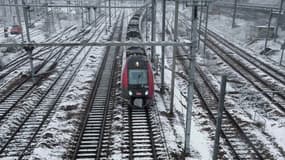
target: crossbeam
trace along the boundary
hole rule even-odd
[[[13,4],[0,4],[1,7],[37,7],[41,8],[39,7],[57,8],[126,8],[124,9],[133,8],[147,8],[148,6],[148,4],[139,6],[110,6],[94,5],[66,5],[44,4],[38,5],[40,4],[28,4],[24,5],[18,4],[19,5]]]
[[[277,11],[281,10],[277,7],[272,5],[270,6],[271,5],[264,6],[252,3],[244,3],[242,4],[237,4],[238,9],[239,8],[250,9],[260,10],[264,10],[268,11],[272,9],[272,10]],[[220,7],[234,7],[234,3],[228,2],[218,2],[214,3],[214,4]]]
[[[83,42],[79,42],[61,43],[23,43],[19,44],[5,43],[0,43],[0,47],[14,47],[18,46],[22,47],[26,46],[41,47],[52,47],[57,46],[68,47],[77,46],[188,46],[192,45],[192,42],[181,42],[163,41],[158,41],[140,42],[136,42],[122,41],[124,42],[118,41],[114,41],[96,42],[89,42],[81,41]]]

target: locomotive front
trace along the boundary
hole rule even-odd
[[[145,56],[132,56],[127,59],[127,61],[125,67],[123,71],[123,79],[122,83],[123,93],[123,97],[130,100],[130,101],[133,105],[134,100],[138,98],[142,99],[144,105],[150,103],[153,98],[154,91],[153,76],[152,69],[149,62],[148,61]]]

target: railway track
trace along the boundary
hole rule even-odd
[[[251,128],[249,123],[240,120],[236,120],[231,114],[228,110],[234,110],[234,106],[226,103],[225,106],[224,113],[222,119],[223,124],[221,130],[221,135],[231,150],[232,156],[236,159],[244,160],[246,159],[250,160],[255,159],[263,160],[261,159],[274,159],[273,156],[263,144],[263,143],[250,133]],[[203,108],[207,111],[210,118],[216,125],[216,119],[218,115],[218,100],[219,102],[218,93],[219,93],[210,82],[211,82],[202,70],[199,65],[195,65],[196,73],[196,77],[194,86],[195,92],[199,99]],[[187,63],[181,63],[185,71],[187,71]],[[221,153],[218,159],[225,159]],[[178,52],[186,52],[180,48]]]
[[[71,159],[108,159],[109,153],[110,152],[109,145],[109,141],[111,121],[111,116],[114,100],[112,97],[115,93],[116,86],[115,80],[116,80],[114,75],[115,73],[116,56],[120,50],[120,47],[107,47],[107,49],[95,82],[90,96],[88,100],[86,111],[84,114],[81,126],[82,126],[77,136],[77,142]],[[117,41],[121,40],[122,34],[122,24],[124,19],[124,15],[120,18],[120,22],[117,21],[111,39]]]
[[[25,61],[29,59],[28,54],[27,56],[26,52],[21,52],[19,56],[15,57],[10,63],[8,63],[2,67],[2,70],[18,67],[23,64],[23,61]],[[51,41],[58,42],[65,40],[69,40],[67,39],[73,40],[71,39],[75,40],[75,38],[65,36],[65,39],[63,39],[63,35],[66,35],[68,31],[69,33],[77,28],[75,26],[71,26],[69,27],[68,27],[60,33],[51,38],[47,39],[47,41]],[[46,50],[50,52],[50,47],[42,47],[34,53],[33,52],[33,56],[35,59],[40,57],[45,54],[46,54],[46,52],[42,52]],[[76,37],[76,35],[73,36]],[[3,77],[2,75],[1,77]]]
[[[30,77],[23,77],[17,81],[17,85],[16,85],[9,89],[10,90],[5,93],[6,94],[1,96],[0,103],[1,110],[0,111],[0,125],[2,125],[5,121],[5,117],[9,117],[13,112],[11,114],[11,111],[18,107],[19,103],[28,95],[40,84],[45,77],[39,77],[34,84],[32,81],[28,81],[32,78]],[[65,49],[63,49],[59,51],[50,58],[50,62],[53,59],[58,59],[55,61],[61,63],[61,62],[66,56],[68,52],[72,50],[72,47],[69,48],[64,50]],[[57,54],[60,54],[60,58],[56,57]],[[88,33],[87,31],[86,34]]]
[[[235,46],[231,43],[209,30],[209,35],[207,39],[207,46],[216,53],[216,55],[222,59],[226,63],[235,71],[238,73],[249,82],[264,96],[275,106],[277,107],[276,109],[268,108],[266,112],[270,112],[277,109],[284,114],[285,112],[285,91],[283,87],[278,84],[279,83],[284,86],[285,76],[283,72],[279,71],[267,64],[255,58],[244,51]],[[240,60],[234,57],[238,55],[241,59],[243,59],[255,67],[258,68],[271,78],[275,80],[278,83],[273,83],[257,73],[255,69],[252,69],[249,65],[245,64]],[[232,53],[236,53],[237,55],[229,54],[227,50],[224,47],[228,49],[232,51]],[[223,44],[225,46],[220,46],[219,43]],[[203,30],[199,32],[202,34]],[[205,39],[200,39],[203,41]]]
[[[231,104],[226,104],[226,105],[222,119],[223,122],[221,134],[232,153],[232,156],[236,159],[273,159],[273,155],[269,151],[264,144],[253,135],[249,132],[252,130],[249,123],[243,121],[234,119],[229,110],[234,110],[234,106],[230,105]],[[212,85],[198,65],[195,66],[197,74],[194,86],[196,95],[198,96],[204,109],[207,110],[208,114],[215,125],[218,109],[218,91],[216,91]],[[184,54],[178,54],[181,56],[188,52],[183,48],[179,48],[179,53],[181,52]],[[187,69],[187,63],[183,62],[182,64],[186,73]],[[219,156],[220,159],[225,159],[221,153]]]
[[[10,90],[5,93],[6,94],[1,96],[0,101],[0,127],[5,121],[5,117],[9,117],[9,115],[13,114],[12,110],[16,110],[19,106],[19,103],[36,88],[42,81],[45,77],[42,76],[37,79],[36,83],[29,81],[31,77],[24,77],[16,82],[18,84],[9,89]],[[67,48],[63,48],[61,49],[56,53],[51,56],[50,59],[45,62],[54,61],[51,63],[64,63],[62,62],[61,62],[68,54],[73,48],[74,47],[71,47]],[[83,34],[81,32],[78,36],[82,35],[81,36],[81,38],[85,35],[89,33],[91,31],[87,31],[87,32]],[[101,23],[103,23],[102,19],[101,18]],[[96,27],[101,27],[99,26],[98,26]]]
[[[153,120],[155,119],[151,109],[152,106],[148,106],[140,108],[123,104],[123,108],[125,109],[124,114],[124,141],[123,159],[155,159],[153,160],[161,159],[168,159],[161,137],[161,135],[157,125]]]
[[[36,141],[45,125],[47,125],[54,112],[54,109],[58,104],[66,91],[68,87],[71,83],[88,55],[92,47],[89,47],[88,51],[85,53],[82,52],[85,46],[78,48],[73,48],[76,52],[68,57],[61,62],[67,65],[59,70],[56,78],[44,83],[47,85],[46,90],[41,91],[41,89],[36,93],[39,93],[36,101],[33,106],[23,107],[25,111],[23,116],[21,120],[17,122],[18,124],[12,129],[11,133],[4,135],[4,138],[0,139],[0,157],[4,157],[14,159],[28,159],[29,156],[34,146]],[[101,30],[98,34],[95,32],[87,39],[89,40],[95,41],[100,37],[103,32],[103,22],[97,29]],[[95,38],[93,37],[97,34]]]
[[[253,71],[249,69],[239,61],[233,59],[223,49],[219,47],[214,43],[210,41],[209,40],[207,46],[211,49],[225,62],[233,69],[248,81],[273,104],[279,108],[284,114],[285,112],[285,108],[284,106],[285,102],[285,98],[284,91],[280,89],[278,89],[268,83],[268,82],[258,75]],[[274,97],[273,95],[272,93],[274,93]]]
[[[77,33],[75,35],[73,32],[77,27],[73,25],[68,27],[58,34],[46,40],[48,42],[56,42],[58,43],[69,40],[70,41],[74,41],[78,40],[78,37],[81,37],[88,33],[86,33],[86,30],[90,27],[88,26],[86,27]],[[29,55],[27,55],[25,51],[21,51],[23,52],[19,53],[20,55],[15,58],[9,63],[3,66],[1,72],[0,76],[0,80],[1,80],[14,71],[19,68],[29,63]],[[33,59],[38,60],[36,59],[42,60],[49,61],[49,58],[54,54],[55,54],[59,53],[67,47],[41,47],[35,49],[33,55]],[[97,21],[102,21],[104,15],[100,15]],[[45,64],[44,62],[43,65]]]
[[[214,32],[210,30],[208,30],[209,35],[216,40],[225,46],[229,49],[231,49],[233,53],[237,54],[251,64],[257,68],[261,70],[268,75],[284,86],[285,86],[285,72],[283,72],[280,70],[276,69],[270,65],[262,61],[257,58],[253,57],[252,55],[241,48],[238,47],[232,43],[221,37],[221,36]],[[204,33],[204,28],[203,31]]]

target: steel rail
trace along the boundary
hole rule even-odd
[[[246,140],[249,145],[253,150],[259,159],[263,159],[261,155],[255,147],[247,137],[246,135],[235,121],[229,112],[228,113],[226,109],[224,110],[226,113],[227,117],[229,117],[229,118],[237,128],[240,132],[241,134]],[[234,149],[234,147],[226,137],[226,135],[222,129],[222,135],[225,139],[229,146],[232,150],[234,154],[234,156],[238,159],[242,159]],[[187,54],[184,54],[188,52],[186,48],[182,46],[182,50],[183,54],[181,54],[181,50],[179,47],[178,52],[178,54],[181,55],[185,55]],[[211,112],[210,108],[205,109],[207,110],[210,115],[211,119],[215,121],[214,122],[216,121],[213,114]],[[215,96],[216,102],[218,102],[217,96],[215,91],[212,90],[214,88],[211,88],[209,84],[208,87],[210,87],[212,94]],[[187,74],[188,74],[187,67],[185,63],[182,63],[183,67]],[[198,89],[197,91],[198,88],[196,82],[194,86],[197,93]],[[196,71],[197,69],[197,64],[195,67]],[[171,26],[171,30],[173,31],[173,29]],[[204,103],[205,101],[201,102]],[[203,81],[206,82],[208,81]],[[199,92],[198,95],[199,97]]]
[[[107,91],[107,98],[105,102],[105,107],[106,105],[104,112],[103,120],[101,126],[102,124],[102,129],[101,129],[99,141],[97,149],[96,159],[99,160],[101,155],[102,147],[103,143],[104,133],[105,132],[104,127],[105,127],[107,122],[106,123],[107,116],[109,109],[109,105],[111,97],[111,90],[113,86],[111,85],[114,83],[114,79],[115,71],[114,67],[117,61],[117,60],[115,57],[113,64],[112,63],[112,68],[111,79],[113,79],[109,81],[109,87]],[[115,26],[117,26],[114,30],[114,37],[112,37],[112,39],[115,38],[121,40],[122,38],[122,31],[124,18],[124,14],[123,13],[120,24],[119,31],[116,30],[118,27],[116,22]],[[115,54],[118,54],[120,47],[116,47],[115,50]],[[108,47],[109,51],[108,52],[108,54],[111,49],[111,47]],[[117,36],[116,34],[119,32],[119,33]],[[113,56],[116,57],[114,54]]]
[[[31,46],[35,47],[50,46],[90,46],[134,46],[138,45],[143,46],[189,46],[193,43],[189,42],[181,42],[163,41],[160,42],[158,41],[138,42],[136,41],[111,41],[93,42],[86,42],[85,40],[81,42],[59,43],[24,43],[20,44],[4,43],[0,43],[0,47],[23,46]]]
[[[260,160],[264,159],[259,151],[250,140],[248,137],[232,116],[225,107],[224,112],[225,114],[226,112],[226,115],[230,121],[235,127],[246,141],[255,153]],[[216,103],[218,103],[219,99],[216,91],[213,86],[210,85],[209,81],[208,81],[203,73],[197,65],[196,67],[195,67],[199,74],[207,85],[210,90],[210,91],[215,98]],[[226,137],[227,137],[226,133],[225,136]],[[213,116],[213,113],[212,114]]]
[[[108,47],[105,54],[102,62],[95,80],[94,84],[92,88],[92,91],[88,100],[87,104],[87,108],[85,111],[85,115],[89,115],[89,113],[91,113],[92,108],[95,101],[96,96],[98,93],[98,89],[101,81],[105,81],[106,80],[101,78],[103,78],[103,73],[106,72],[105,69],[108,58],[110,58],[109,54],[111,54],[111,47]],[[106,125],[106,120],[109,110],[109,103],[111,94],[111,90],[113,81],[111,79],[108,84],[107,92],[106,94],[106,98],[103,105],[104,107],[103,115],[103,119],[101,123],[101,128],[99,136],[99,139],[96,150],[96,155],[95,157],[91,156],[89,156],[96,159],[100,159],[105,130],[104,129]],[[72,157],[74,160],[78,158],[79,151],[81,146],[81,142],[84,136],[84,132],[86,128],[89,117],[90,116],[84,116],[84,118],[82,121],[80,126],[82,126],[80,131],[74,151]],[[116,32],[117,33],[121,34],[121,32],[116,30],[118,27],[115,27],[111,39],[115,38]],[[115,60],[112,64],[112,73],[109,75],[114,78],[114,63],[116,63],[116,58]],[[119,47],[116,47],[115,52],[119,51]],[[122,16],[121,20],[121,24],[123,21],[123,17],[125,16]],[[118,36],[120,37],[116,37],[120,39],[121,35]],[[118,20],[115,25],[116,26],[117,26]],[[110,56],[114,56],[116,55],[112,55]],[[106,77],[109,78],[111,77]]]
[[[62,88],[59,92],[58,95],[52,105],[54,107],[51,107],[47,113],[43,118],[39,126],[35,132],[34,133],[31,139],[19,157],[19,159],[22,159],[25,155],[25,153],[32,143],[33,141],[36,137],[38,133],[50,115],[50,114],[60,99],[63,94],[66,90],[70,84],[71,84],[83,63],[87,58],[89,56],[87,56],[90,52],[92,48],[91,46],[87,51],[86,53],[87,53],[83,58],[78,64],[71,75],[68,79],[64,84]],[[102,30],[97,37],[98,39],[103,32],[103,30]],[[84,47],[83,47],[77,52],[79,53],[83,51]],[[94,32],[90,39],[97,33],[95,32]],[[77,55],[79,55],[78,53]],[[68,64],[67,66],[69,66]]]
[[[17,57],[12,61],[9,63],[3,66],[2,69],[3,70],[13,66],[14,65],[15,65],[21,62],[22,61],[27,60],[28,58],[28,54],[27,56],[24,52],[24,54]],[[56,40],[60,40],[60,39],[65,33],[66,35],[67,30],[68,32],[70,28],[74,27],[75,26],[71,26],[67,28],[62,32],[56,35],[55,36],[48,39],[45,41],[49,41],[53,39],[54,37],[56,42]],[[49,48],[42,48],[35,53],[33,53],[33,56],[35,56],[39,53],[47,49],[51,49]]]
[[[69,63],[64,69],[53,83],[47,90],[45,93],[36,104],[36,108],[29,112],[29,113],[18,127],[15,132],[11,135],[4,145],[2,146],[0,150],[0,154],[4,153],[3,152],[16,135],[28,120],[30,117],[34,112],[37,107],[39,107],[39,104],[44,100],[47,95],[57,83],[61,78],[61,77],[65,72],[71,65],[74,60],[80,55],[78,54],[76,54]],[[55,106],[56,105],[53,105],[46,115],[45,118],[47,118],[49,114],[50,114],[52,110]],[[62,94],[64,89],[63,86],[58,94]],[[85,47],[84,45],[79,51],[78,53],[80,53]],[[90,38],[91,39],[96,33],[95,31]],[[44,120],[42,120],[41,122],[41,126],[43,124]],[[35,138],[36,133],[31,137]],[[37,132],[41,129],[37,128],[36,132]],[[102,30],[99,35],[103,33],[103,30]],[[31,144],[31,141],[33,140],[30,140],[29,144]],[[56,96],[59,97],[60,97],[60,95]],[[82,60],[80,64],[83,62]],[[99,37],[98,35],[97,39]],[[76,72],[76,71],[77,70],[73,71]]]
[[[129,136],[129,160],[133,160],[134,158],[133,154],[134,155],[133,151],[134,149],[133,139],[133,135],[132,120],[132,106],[128,105],[127,104],[128,112],[128,120]]]
[[[268,64],[254,57],[249,53],[243,49],[237,46],[231,42],[227,40],[221,36],[209,29],[208,28],[208,33],[211,37],[211,38],[216,40],[231,50],[250,63],[264,72],[272,77],[276,80],[284,85],[285,85],[285,72],[281,72],[281,71],[274,68]],[[205,27],[202,26],[200,31],[199,32],[203,35],[202,33],[205,32]],[[186,15],[182,13],[181,13],[184,17],[185,18],[187,19]],[[183,20],[182,23],[187,26],[185,22]]]
[[[281,101],[285,101],[285,97],[284,93],[280,92],[276,92],[276,90],[280,90],[274,86],[273,86],[259,76],[258,76],[256,72],[252,71],[246,66],[241,62],[237,60],[232,56],[226,52],[223,48],[218,45],[210,38],[208,38],[207,40],[208,44],[207,42],[208,47],[212,50],[225,62],[233,69],[237,72],[254,86],[263,95],[269,100],[279,109],[284,113],[285,113],[285,107],[272,96],[270,96],[266,91],[265,93],[264,88],[268,88],[271,92],[273,92],[279,97]],[[261,83],[264,87],[260,86],[260,84],[257,84],[256,80]],[[275,70],[276,74],[280,72],[276,71]],[[203,41],[204,43],[204,39],[200,39]],[[274,70],[273,68],[270,69]]]
[[[258,159],[262,160],[263,158],[261,154],[258,150],[249,139],[242,129],[235,120],[232,116],[227,110],[225,107],[224,112],[225,112],[227,117],[230,121],[235,127],[246,142],[252,149],[257,157],[258,157]],[[195,68],[208,88],[209,88],[212,95],[214,96],[216,102],[217,104],[219,100],[217,92],[214,88],[209,82],[197,64],[195,67]],[[195,82],[195,89],[198,94],[198,96],[202,98],[203,100],[202,104],[203,103],[207,108],[206,110],[207,110],[210,115],[210,116],[214,123],[216,123],[216,119],[213,113],[208,105],[207,104],[205,99],[204,101],[204,98],[198,88],[197,82]],[[225,139],[229,146],[232,150],[236,158],[240,159],[244,159],[234,150],[235,146],[233,146],[224,131],[222,129],[222,135]],[[185,71],[187,71],[185,67],[185,63],[182,63],[183,66]],[[182,51],[187,53],[187,51],[185,48],[181,48],[184,50]]]
[[[12,106],[7,109],[0,117],[0,122],[11,110],[17,106],[17,105],[21,100],[23,98],[35,87],[39,84],[44,77],[43,78],[42,76],[37,79],[36,83],[32,84],[26,91],[23,95],[19,97],[17,101],[14,102]],[[29,76],[24,79],[20,80],[20,81],[16,87],[12,89],[0,100],[0,104],[4,102],[5,102],[6,98],[7,99],[14,93],[18,90],[21,89],[22,85],[24,85],[31,77]],[[55,54],[52,56],[50,60],[55,57],[55,56],[63,51],[64,48],[62,48],[62,50],[60,50]],[[36,74],[47,62],[48,64],[48,59],[46,62],[41,65],[42,66],[36,69]],[[58,61],[67,55],[68,54],[63,54],[62,56],[57,59],[57,61]],[[64,51],[64,53],[67,53],[73,48],[71,47],[67,49],[69,50]],[[81,32],[80,33],[81,35]]]
[[[264,72],[272,77],[284,85],[285,85],[285,73],[275,69],[273,67],[266,63],[254,57],[241,48],[240,48],[236,46],[232,43],[221,37],[221,36],[214,32],[210,30],[208,30],[208,31],[211,36],[211,38],[213,38],[217,40],[225,46],[232,50],[233,51],[237,51],[239,52],[234,52],[252,64],[260,69]],[[274,73],[271,73],[272,72]]]
[[[258,90],[268,99],[284,113],[285,113],[285,107],[279,102],[274,99],[274,97],[270,96],[268,93],[264,92],[264,88],[266,87],[267,88],[271,91],[275,91],[275,89],[270,85],[259,77],[257,74],[252,71],[248,70],[249,69],[242,64],[242,63],[235,60],[227,54],[225,52],[222,48],[216,45],[212,42],[208,40],[208,47],[216,52],[217,55],[232,68],[248,81]],[[284,101],[285,100],[285,96],[282,93],[278,92],[276,93],[274,93],[278,96]],[[265,87],[260,86],[255,80],[257,80]]]
[[[151,147],[152,151],[153,159],[156,160],[158,159],[157,154],[157,153],[154,140],[154,136],[153,134],[151,121],[149,109],[150,108],[147,108],[151,106],[145,106],[144,108],[146,115],[147,122],[148,126],[149,134],[150,134],[149,138],[150,136]]]

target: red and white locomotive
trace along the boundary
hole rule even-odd
[[[148,59],[145,51],[144,47],[140,46],[132,46],[127,48],[126,55],[126,61],[123,68],[122,77],[121,84],[122,82],[122,94],[123,98],[128,100],[133,106],[136,99],[141,99],[144,106],[151,104],[154,98],[154,79],[151,64]],[[127,34],[126,39],[130,41],[142,41],[142,37],[140,33],[139,22],[140,16],[142,12],[140,11],[133,16],[129,22],[128,26],[128,30]]]

